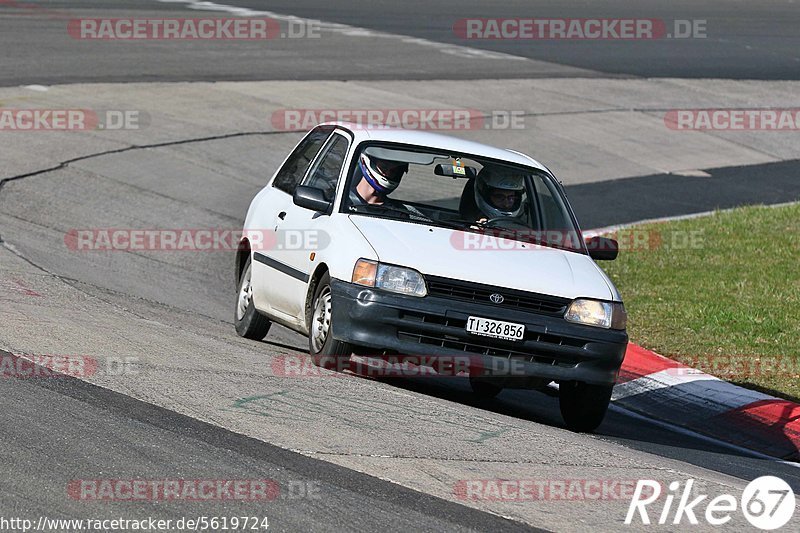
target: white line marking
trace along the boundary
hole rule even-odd
[[[777,462],[794,467],[800,467],[800,463],[785,461],[700,434],[686,428],[639,414],[613,402],[640,393],[704,379],[710,381],[716,381],[722,384],[721,389],[726,393],[731,393],[727,398],[729,404],[738,398],[746,402],[738,407],[764,399],[777,399],[768,395],[732,384],[710,375],[700,372],[686,376],[682,376],[684,380],[676,380],[677,376],[663,377],[671,371],[667,370],[658,372],[615,386],[610,409],[623,411],[626,415],[648,421],[669,430],[688,435],[710,442],[723,445],[732,449],[751,454],[755,457]],[[729,212],[738,208],[731,208],[723,210],[709,211],[678,216],[647,219],[630,223],[589,230],[585,231],[583,235],[588,237],[606,234],[642,224],[657,223],[698,218]],[[777,208],[795,205],[800,202],[795,201],[776,204],[772,204],[765,207]],[[646,383],[647,379],[662,373],[661,379]],[[636,384],[628,385],[642,380],[638,391]],[[715,401],[720,398],[715,395]],[[735,393],[732,389],[737,389]]]
[[[763,205],[757,204],[724,209],[712,211],[707,211],[675,216],[646,219],[629,223],[622,224],[587,230],[583,231],[584,237],[591,237],[615,232],[636,226],[647,224],[662,223],[674,221],[686,220],[717,215],[731,212],[742,207],[751,207],[758,206],[772,208],[780,208],[800,204],[798,201],[793,201],[776,204]]]
[[[687,369],[668,369],[656,372],[615,386],[614,391],[614,400],[620,400],[628,397],[676,387],[682,387],[673,394],[678,399],[683,399],[690,393],[694,396],[699,397],[702,390],[702,398],[707,398],[709,403],[715,404],[715,410],[725,411],[742,407],[758,401],[777,399],[763,393],[741,387],[702,372],[686,368]],[[695,384],[689,388],[685,385]]]
[[[417,38],[343,24],[304,18],[291,15],[286,15],[264,10],[256,10],[212,2],[196,0],[156,0],[163,3],[184,4],[189,9],[229,13],[234,16],[249,17],[267,17],[278,20],[305,23],[318,23],[321,30],[352,37],[362,37],[394,39],[406,43],[433,48],[445,54],[469,58],[518,61],[530,61],[529,58],[515,55],[472,48],[464,46],[442,43],[422,38]]]
[[[613,401],[609,405],[609,410],[617,412],[621,415],[648,422],[669,431],[681,434],[743,453],[748,454],[755,458],[762,459],[783,464],[789,466],[800,468],[800,463],[787,461],[746,448],[702,434],[684,427],[676,425],[672,423],[652,418],[629,409],[621,405],[617,404]],[[558,384],[554,382],[548,385],[552,389],[559,390]],[[599,438],[609,438],[611,437],[600,435]]]
[[[712,175],[702,170],[694,169],[688,169],[684,170],[672,171],[671,174],[677,175],[685,177],[712,177]]]
[[[613,398],[615,401],[636,395],[660,390],[679,385],[686,384],[698,381],[720,381],[717,378],[701,372],[694,373],[682,376],[676,375],[675,370],[671,369],[659,371],[622,383],[618,384],[614,387],[614,393]]]
[[[707,442],[722,446],[738,452],[748,454],[755,458],[767,460],[771,462],[776,462],[785,465],[800,468],[800,463],[787,461],[730,443],[713,438],[674,424],[651,418],[613,403],[609,405],[609,410],[615,411],[625,416],[649,422],[666,430],[695,438]]]

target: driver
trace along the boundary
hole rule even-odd
[[[511,173],[509,169],[498,169],[486,166],[481,169],[476,178],[474,190],[475,196],[475,201],[480,212],[477,221],[482,223],[495,218],[516,218],[525,223],[526,192],[523,174]]]

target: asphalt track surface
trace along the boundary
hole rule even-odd
[[[4,476],[0,484],[4,497],[2,514],[29,517],[80,517],[89,510],[94,517],[154,518],[175,521],[188,516],[249,516],[268,517],[270,528],[285,531],[367,531],[388,530],[453,531],[530,530],[520,524],[441,500],[322,461],[313,459],[118,394],[68,376],[42,380],[0,380],[4,411],[12,416],[3,423]],[[126,479],[179,479],[182,472],[192,472],[193,479],[270,479],[282,486],[282,491],[255,507],[252,502],[233,501],[205,502],[156,502],[133,509],[125,502],[111,504],[64,498],[64,489],[73,479],[76,471],[115,472],[124,465]],[[29,415],[34,411],[50,413],[47,418],[35,419]],[[56,455],[38,454],[37,449],[61,450]],[[54,429],[53,420],[69,421]]]
[[[276,39],[265,42],[158,42],[114,43],[75,40],[66,33],[67,21],[79,17],[134,17],[139,18],[225,16],[225,12],[196,8],[200,0],[45,1],[6,0],[0,3],[0,13],[9,13],[0,20],[0,47],[7,52],[0,59],[3,85],[46,84],[86,82],[313,79],[487,79],[553,77],[665,77],[800,80],[800,10],[791,0],[748,1],[682,0],[677,2],[604,0],[598,2],[505,0],[491,3],[465,3],[457,0],[393,2],[389,0],[328,2],[317,0],[228,0],[215,3],[353,26],[332,31],[323,28],[320,38]],[[454,34],[452,27],[456,20],[469,17],[608,18],[661,18],[670,26],[674,20],[706,20],[706,37],[693,39],[615,40],[465,40]]]
[[[150,81],[260,79],[447,79],[555,76],[657,76],[798,79],[798,8],[789,2],[739,2],[734,13],[726,2],[637,3],[633,10],[621,2],[580,4],[506,2],[468,11],[458,2],[336,2],[269,2],[269,11],[336,22],[448,44],[466,44],[452,36],[452,20],[469,16],[648,17],[708,19],[709,39],[683,42],[597,43],[506,42],[468,44],[472,47],[528,58],[530,63],[480,56],[487,70],[466,70],[472,59],[443,53],[428,44],[393,62],[396,41],[341,36],[341,49],[310,40],[280,43],[266,50],[243,44],[224,49],[149,42],[133,53],[85,43],[79,54],[63,34],[63,18],[0,17],[0,44],[13,52],[0,58],[0,85],[89,81]],[[261,509],[277,530],[482,530],[515,530],[520,524],[270,444],[268,437],[258,439],[71,378],[48,380],[0,379],[0,445],[4,451],[0,475],[3,515],[175,517],[197,514],[229,515],[253,511],[253,505],[134,503],[95,505],[66,499],[64,485],[76,477],[119,478],[191,477],[196,478],[271,478],[283,482],[311,481],[321,488],[322,499],[280,498]],[[170,324],[172,310],[195,314],[202,327],[212,330],[220,323],[232,338],[230,261],[207,254],[192,264],[147,262],[135,257],[115,258],[97,266],[48,246],[42,234],[69,224],[103,225],[122,194],[136,195],[136,205],[126,215],[164,211],[179,218],[189,210],[207,224],[239,224],[257,184],[216,183],[203,192],[174,175],[169,183],[153,183],[123,194],[124,183],[96,186],[116,170],[150,164],[135,157],[119,168],[116,163],[67,169],[7,182],[0,192],[0,237],[31,263],[63,276],[63,282],[122,307],[145,306],[155,320]],[[776,203],[799,198],[796,161],[759,166],[709,170],[710,177],[691,177],[662,191],[660,175],[572,186],[567,191],[585,228],[752,203]],[[800,491],[800,469],[767,460],[614,409],[589,443],[676,462],[690,469],[745,480],[768,474],[779,475]],[[578,439],[562,428],[555,397],[538,392],[508,391],[492,402],[475,402],[462,379],[437,381],[365,382],[372,386],[440,401],[455,413],[512,417],[532,433]],[[189,16],[178,2],[29,2],[83,16]],[[304,339],[278,327],[266,341],[247,348],[265,359],[285,348],[302,351]],[[182,203],[177,216],[164,206],[165,188]],[[723,176],[737,185],[721,196],[714,182]],[[175,282],[181,276],[203,293],[194,295]],[[265,9],[263,2],[235,1],[238,6]],[[177,159],[193,156],[190,150],[165,155]],[[594,201],[598,194],[614,200],[601,206]],[[312,435],[325,439],[319,427],[305,428]],[[559,450],[547,449],[542,456],[556,458]]]
[[[595,2],[548,0],[504,0],[487,4],[450,0],[431,2],[416,0],[401,3],[385,0],[372,2],[353,0],[330,4],[316,0],[284,0],[269,3],[269,10],[311,18],[318,18],[376,30],[408,35],[453,44],[461,44],[579,68],[624,76],[653,77],[779,79],[798,79],[798,54],[800,39],[796,32],[800,11],[792,1],[734,2],[680,0],[671,2],[648,0],[633,3],[622,0],[603,0]],[[707,37],[701,39],[637,41],[632,43],[585,41],[468,40],[459,38],[452,29],[454,20],[471,17],[484,18],[647,18],[664,20],[669,27],[674,19],[706,21]],[[265,4],[256,0],[244,0],[236,4],[256,9]]]
[[[598,228],[650,219],[686,215],[755,204],[778,204],[800,199],[800,161],[786,161],[777,163],[713,169],[705,169],[706,176],[679,176],[662,174],[596,182],[565,187],[570,202],[578,217],[582,228]],[[602,204],[598,204],[598,198],[602,198]]]
[[[393,484],[270,445],[286,436],[243,412],[245,427],[259,428],[258,441],[232,434],[251,430],[214,428],[171,410],[149,406],[127,395],[109,392],[73,379],[33,380],[1,379],[0,386],[3,426],[0,443],[7,452],[3,464],[4,514],[94,518],[121,513],[125,518],[194,516],[195,510],[218,516],[256,509],[268,515],[275,530],[314,530],[504,530],[518,527],[493,516],[469,518],[476,511],[454,509],[455,503],[397,487]],[[199,338],[241,345],[250,355],[250,362],[233,364],[202,348],[188,357],[198,363],[180,372],[173,366],[182,341],[168,335],[153,346],[153,361],[163,360],[164,368],[135,379],[156,403],[183,390],[192,397],[207,388],[211,398],[235,394],[216,389],[229,372],[233,382],[269,363],[276,354],[303,353],[306,340],[276,325],[265,342],[241,344],[230,325],[231,301],[230,256],[215,254],[109,254],[100,259],[70,252],[63,247],[63,225],[124,227],[143,216],[161,226],[208,227],[240,224],[243,210],[259,184],[200,178],[202,190],[176,173],[145,184],[140,177],[125,176],[133,170],[146,173],[153,161],[181,161],[194,154],[215,160],[214,143],[199,143],[99,157],[58,170],[7,182],[0,192],[0,215],[4,240],[31,263],[59,275],[64,289],[42,290],[50,304],[68,313],[98,299],[131,315],[111,324],[106,348],[125,353],[129,346],[148,341],[125,327],[128,320],[144,319],[176,333],[192,330]],[[342,412],[345,424],[375,424],[374,415],[390,438],[379,454],[401,457],[443,456],[458,462],[462,443],[425,445],[425,433],[438,425],[428,419],[425,431],[413,428],[425,417],[420,404],[435,402],[439,410],[472,420],[498,417],[511,420],[533,439],[545,439],[532,459],[552,465],[603,462],[620,463],[640,477],[659,472],[634,466],[642,460],[675,462],[682,469],[746,480],[767,474],[778,475],[800,490],[800,468],[771,461],[613,409],[593,437],[576,436],[564,430],[555,397],[540,392],[507,390],[493,402],[476,401],[462,378],[398,381],[351,378],[346,389],[337,393],[325,379],[293,383],[298,401],[350,402],[349,396],[378,401],[381,394],[399,394],[397,407],[408,412],[408,419],[394,421],[377,412]],[[64,487],[71,479],[262,478],[314,481],[322,488],[322,500],[279,500],[263,505],[190,504],[156,505],[151,502],[78,503],[65,497]],[[301,422],[309,413],[297,405],[299,421],[292,438],[338,442],[336,417],[315,423]],[[60,328],[34,307],[20,306],[21,320],[6,324],[10,330],[38,330],[47,338]],[[622,518],[600,506],[590,524],[596,527]],[[580,455],[564,457],[560,452],[563,440],[580,442]],[[469,428],[453,428],[452,423],[437,429],[457,437]],[[478,447],[468,453],[472,461],[491,461]],[[606,459],[601,449],[609,446],[622,457]],[[98,324],[99,331],[77,331],[77,335],[100,335],[107,326]],[[597,216],[598,223],[611,224],[623,219]],[[375,430],[356,431],[369,443]],[[81,297],[58,294],[73,286]],[[401,473],[389,469],[385,474],[390,480]],[[378,449],[385,436],[374,435]],[[561,515],[556,520],[568,521],[571,512]],[[213,199],[213,212],[203,205]],[[66,341],[53,337],[52,346]],[[214,376],[217,387],[204,379]],[[276,385],[264,383],[266,392]],[[221,372],[207,366],[228,368]]]

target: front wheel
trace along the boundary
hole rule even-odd
[[[309,327],[309,351],[313,361],[316,365],[328,369],[337,369],[339,363],[349,358],[353,351],[353,347],[348,343],[334,339],[332,333],[332,299],[329,274],[325,272],[319,281],[316,287],[313,300],[311,321]]]
[[[606,414],[609,405],[613,386],[592,385],[580,382],[561,382],[559,386],[560,411],[567,426],[570,430],[578,432],[592,432],[600,425]]]
[[[237,289],[237,297],[234,320],[235,318],[235,327],[237,334],[245,338],[256,340],[262,340],[267,334],[271,325],[271,321],[257,310],[254,306],[253,300],[252,277],[252,270],[251,259],[248,257],[242,271]]]

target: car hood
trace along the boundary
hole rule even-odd
[[[607,300],[618,299],[616,290],[612,290],[606,277],[590,257],[582,254],[524,243],[514,243],[511,250],[512,242],[487,235],[467,234],[463,231],[374,217],[348,215],[351,221],[372,246],[381,262],[411,267],[425,274],[568,298],[586,297]],[[480,249],[467,249],[459,243],[470,237],[480,239]]]

